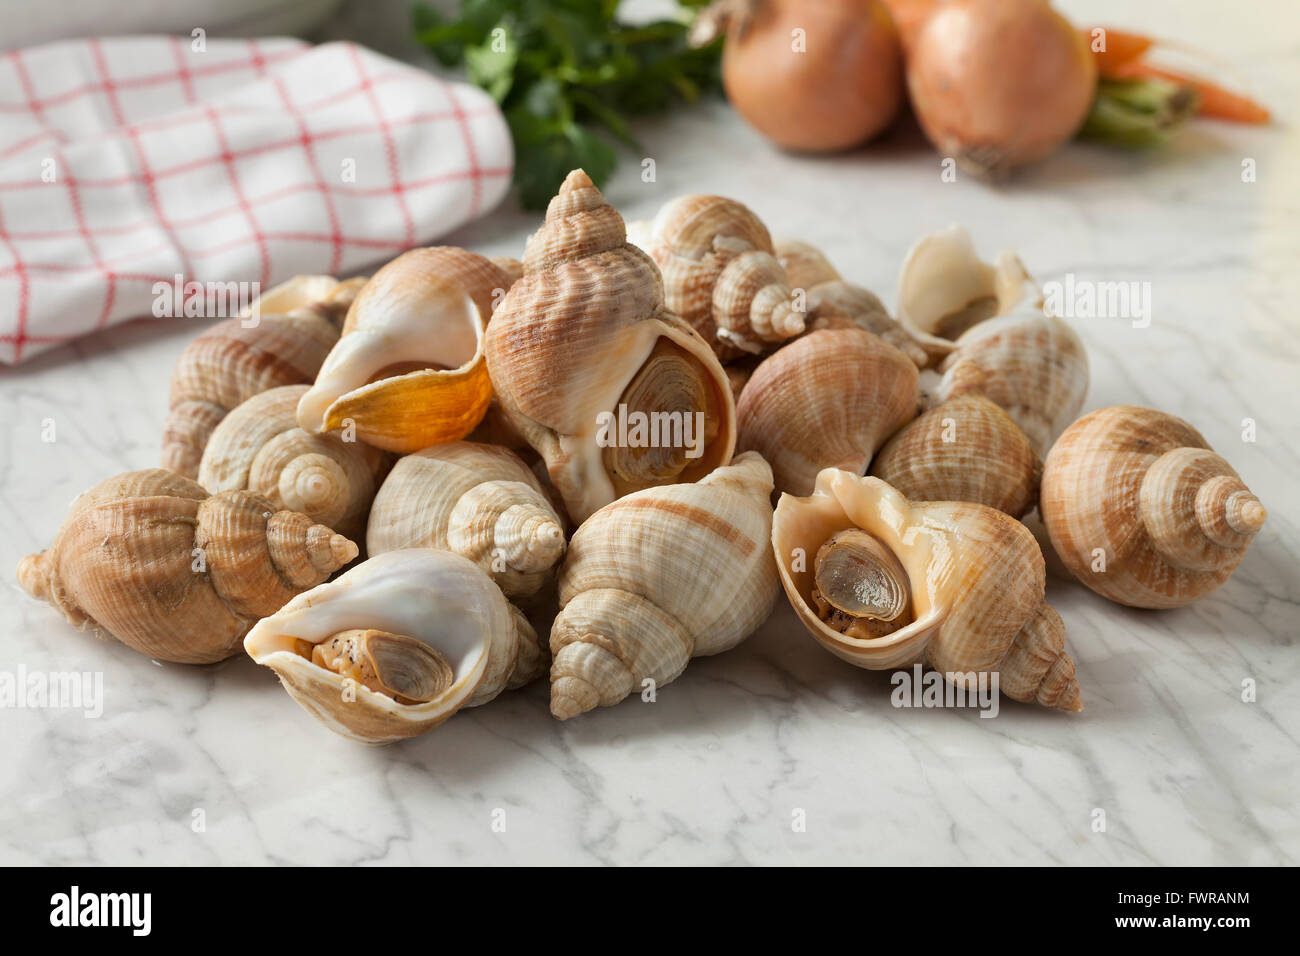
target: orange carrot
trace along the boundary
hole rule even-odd
[[[1109,76],[1118,79],[1160,78],[1195,89],[1199,98],[1197,110],[1199,115],[1234,122],[1252,124],[1268,124],[1272,116],[1268,109],[1250,98],[1230,91],[1209,81],[1154,66],[1142,60],[1134,60],[1118,66]]]
[[[1083,36],[1093,53],[1100,75],[1108,77],[1110,70],[1136,59],[1149,49],[1155,42],[1151,37],[1106,27],[1096,27],[1082,30]],[[1104,36],[1093,37],[1095,31],[1102,31]],[[1097,49],[1098,44],[1104,44],[1104,49]]]

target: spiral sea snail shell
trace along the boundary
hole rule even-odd
[[[920,369],[936,364],[952,351],[954,345],[945,339],[911,330],[893,319],[878,296],[868,289],[845,280],[821,251],[811,244],[800,240],[779,239],[774,242],[776,256],[786,271],[791,287],[805,292],[807,329],[857,327],[876,334],[909,356]]]
[[[943,379],[931,390],[936,403],[969,391],[979,391],[1004,409],[1026,433],[1037,455],[1044,457],[1054,438],[1078,415],[1086,396],[1089,379],[1087,354],[1082,342],[1066,320],[1043,313],[1042,297],[1018,257],[1003,252],[994,265],[979,260],[967,231],[955,225],[920,239],[910,251],[902,269],[898,298],[899,321],[917,333],[952,340],[952,351],[937,368]]]
[[[162,438],[161,466],[189,478],[197,477],[201,457],[212,432],[229,411],[258,393],[277,386],[311,383],[338,337],[343,319],[365,279],[361,278],[341,282],[329,276],[298,276],[262,294],[249,311],[256,314],[256,321],[247,316],[234,317],[213,325],[190,343],[178,360],[171,378],[169,412]]]
[[[358,294],[344,324],[342,336],[326,358],[315,381],[298,406],[298,422],[305,430],[318,434],[354,426],[356,437],[378,448],[403,454],[469,434],[484,416],[493,394],[482,352],[483,335],[495,301],[510,287],[511,277],[504,269],[483,256],[453,246],[410,250],[381,268]]]
[[[227,415],[212,433],[201,462],[197,481],[211,492],[245,489],[261,494],[277,508],[302,512],[318,523],[326,524],[357,541],[363,536],[368,511],[391,456],[361,442],[346,442],[334,434],[317,435],[306,432],[297,425],[296,408],[309,387],[298,385],[273,388],[250,398]]]
[[[728,379],[712,350],[693,329],[664,306],[662,281],[653,262],[643,251],[626,243],[623,220],[581,170],[572,171],[549,206],[544,226],[530,239],[524,257],[525,272],[506,295],[488,327],[485,350],[492,383],[501,407],[517,431],[540,453],[573,521],[580,522],[621,495],[656,485],[699,479],[730,459],[735,443],[735,411]],[[622,441],[623,422],[654,414],[670,425],[668,440]],[[618,421],[618,438],[610,428],[614,418]]]
[[[353,542],[299,513],[276,509],[268,500],[248,491],[228,491],[211,495],[194,481],[162,469],[147,469],[109,478],[77,498],[50,548],[25,558],[18,567],[18,582],[30,594],[53,605],[74,625],[106,631],[128,646],[153,658],[180,663],[214,663],[238,652],[241,639],[257,619],[273,613],[298,593],[314,586],[358,555]]]
[[[924,660],[955,684],[969,688],[981,673],[997,673],[1001,692],[1014,699],[1077,712],[1082,706],[1072,660],[1064,647],[1064,623],[1044,600],[1045,562],[1033,535],[1019,522],[992,508],[964,502],[912,502],[879,479],[828,468],[819,475],[811,497],[782,496],[774,513],[772,542],[783,586],[794,609],[815,639],[831,653],[857,666],[874,670],[893,669]]]
[[[370,556],[410,547],[431,547],[455,551],[483,568],[511,600],[533,595],[554,581],[554,569],[565,553],[564,521],[551,504],[533,472],[509,449],[466,441],[439,444],[399,459],[379,490],[371,509],[366,544]]]
[[[292,698],[326,727],[355,741],[378,744],[414,736],[436,727],[459,710],[489,702],[506,689],[522,686],[545,672],[548,656],[525,616],[508,602],[490,578],[472,562],[448,551],[422,548],[393,551],[369,558],[336,579],[304,593],[255,625],[244,640],[245,651],[258,663],[273,669]]]
[[[550,631],[552,714],[563,721],[599,706],[613,706],[650,680],[660,686],[678,677],[692,657],[715,654],[736,646],[767,619],[778,593],[775,564],[767,544],[771,531],[771,470],[759,455],[748,452],[694,484],[674,484],[633,493],[601,509],[577,529],[559,577],[560,610]]]
[[[1031,511],[1037,502],[1042,464],[1023,431],[1007,413],[981,393],[974,392],[957,395],[932,408],[897,431],[871,461],[870,474],[880,478],[913,501],[965,501],[989,506],[1017,518]]]
[[[908,356],[873,334],[856,328],[813,331],[778,350],[761,363],[743,387],[738,403],[741,449],[759,451],[771,465],[777,490],[794,494],[810,494],[819,471],[832,466],[864,474],[873,455],[896,430],[916,415],[919,399],[917,366]]]
[[[761,220],[743,204],[720,196],[695,194],[680,196],[666,203],[652,220],[629,229],[630,237],[654,259],[662,274],[667,306],[696,329],[724,360],[740,354],[768,352],[805,330],[800,303],[794,299],[786,272],[775,256],[771,237]]]
[[[1111,406],[1087,414],[1071,425],[1052,447],[1044,467],[1040,508],[1055,550],[1075,577],[1095,592],[1118,603],[1143,608],[1171,608],[1191,603],[1223,584],[1239,565],[1268,513],[1227,462],[1211,450],[1201,435],[1188,423],[1172,415],[1139,406]]]

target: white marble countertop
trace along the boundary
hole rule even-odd
[[[696,662],[650,706],[633,699],[562,724],[548,716],[544,682],[458,715],[436,732],[391,748],[366,748],[325,732],[247,658],[205,668],[157,664],[117,644],[81,634],[18,589],[12,571],[21,556],[48,544],[74,495],[111,474],[156,463],[171,364],[197,328],[191,323],[135,323],[0,372],[0,634],[0,671],[102,671],[104,714],[19,709],[4,711],[0,750],[0,863],[896,863],[1255,864],[1300,862],[1300,663],[1294,644],[1300,618],[1295,475],[1300,468],[1299,201],[1295,131],[1196,124],[1169,151],[1141,157],[1074,145],[1006,187],[940,182],[938,158],[908,130],[856,154],[815,161],[775,153],[716,103],[640,128],[659,178],[644,185],[635,158],[626,156],[606,195],[632,219],[682,191],[721,192],[751,204],[777,232],[817,242],[847,274],[891,300],[898,264],[913,238],[952,221],[968,225],[983,252],[1017,248],[1036,277],[1149,280],[1154,300],[1150,327],[1101,318],[1077,323],[1093,362],[1087,409],[1131,401],[1187,417],[1237,468],[1270,510],[1269,521],[1236,575],[1216,593],[1183,610],[1144,613],[1110,604],[1058,573],[1049,579],[1049,599],[1063,615],[1087,709],[1073,716],[1004,701],[998,719],[980,720],[973,711],[892,709],[887,675],[859,671],[821,651],[785,608],[735,652]],[[1158,30],[1213,51],[1228,75],[1290,118],[1300,93],[1300,21],[1294,16],[1255,15],[1179,15],[1189,4],[1063,3],[1072,13]],[[493,254],[517,253],[537,218],[506,209],[446,240]],[[1256,160],[1258,182],[1241,182],[1242,158]],[[1241,702],[1242,679],[1256,679],[1258,701]],[[1241,441],[1241,419],[1257,421],[1258,441]],[[42,442],[42,421],[53,418],[58,441]],[[1093,832],[1094,810],[1105,810],[1106,832]],[[797,809],[806,812],[806,831],[791,827]]]

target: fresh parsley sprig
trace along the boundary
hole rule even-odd
[[[601,186],[618,163],[610,138],[643,153],[629,127],[628,117],[663,111],[680,102],[691,102],[719,86],[720,40],[692,49],[686,40],[694,9],[709,0],[680,0],[680,18],[639,25],[622,24],[617,18],[617,0],[462,0],[455,18],[445,18],[424,4],[416,4],[414,15],[417,37],[446,66],[464,65],[468,79],[489,93],[501,106],[512,133],[516,156],[515,180],[524,208],[543,209],[570,170],[581,167]]]

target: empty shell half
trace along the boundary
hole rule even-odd
[[[1089,385],[1089,367],[1085,347],[1068,322],[1044,311],[1041,293],[1016,255],[1004,251],[992,265],[979,259],[967,230],[954,225],[921,238],[911,250],[901,272],[898,309],[901,322],[917,333],[952,341],[952,350],[938,367],[943,376],[933,393],[938,402],[968,391],[980,391],[1005,410],[1025,432],[1039,457],[1044,457],[1054,438],[1080,413]]]

